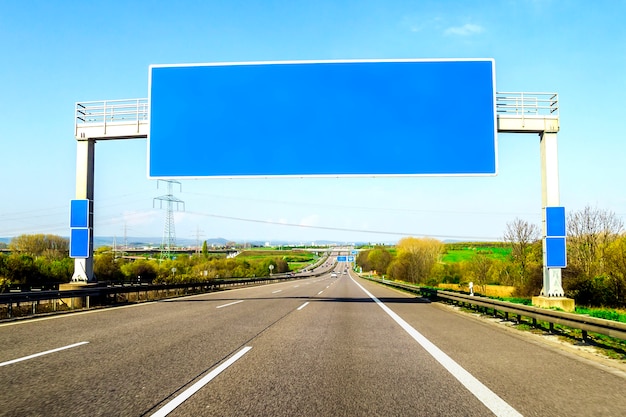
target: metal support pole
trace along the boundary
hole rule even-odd
[[[562,285],[562,281],[561,268],[547,268],[546,239],[547,232],[546,213],[546,207],[555,207],[560,205],[557,142],[557,134],[554,132],[541,132],[540,137],[541,161],[542,183],[542,225],[543,247],[543,286],[541,291],[541,295],[547,297],[564,297],[564,292]]]
[[[94,166],[95,140],[90,139],[86,140],[77,140],[76,179],[76,199],[87,199],[91,202],[90,206],[93,206],[94,192]],[[89,253],[87,258],[76,258],[72,282],[85,282],[90,283],[95,282],[93,271],[93,213],[90,212],[88,218],[88,227],[90,231]]]

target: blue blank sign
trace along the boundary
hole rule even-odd
[[[70,230],[70,258],[88,258],[90,253],[89,249],[90,247],[90,236],[88,228],[74,228]]]
[[[337,256],[337,262],[345,262],[347,261],[347,257],[345,256]]]
[[[562,237],[566,236],[565,210],[564,207],[546,207],[546,235],[553,237]]]
[[[149,76],[150,128],[148,139],[148,177],[155,178],[293,176],[373,176],[454,175],[496,175],[495,63],[492,59],[458,60],[312,61],[151,66]],[[335,150],[350,148],[350,157],[339,157]]]
[[[561,237],[557,238],[553,237],[546,237],[546,255],[545,260],[546,264],[545,266],[549,268],[564,268],[567,266],[566,255],[566,241],[565,237]]]
[[[85,199],[79,199],[75,200],[70,200],[70,227],[88,227],[89,215],[89,200]]]

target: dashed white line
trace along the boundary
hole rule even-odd
[[[319,295],[323,293],[323,290],[317,293],[319,294],[316,295]]]
[[[276,290],[271,293],[273,294],[278,293],[283,291],[281,290]]]
[[[248,346],[243,348],[229,359],[194,384],[152,415],[152,417],[164,417],[189,398],[222,372],[248,352],[248,351],[253,348]]]
[[[85,341],[81,342],[54,349],[34,354],[20,358],[15,359],[0,363],[0,367],[8,365],[27,360],[41,356],[72,348],[86,344],[90,342]]]
[[[229,306],[243,302],[245,300],[240,300],[233,302],[218,306],[215,308],[221,308]]]
[[[295,285],[294,288],[298,288],[299,286],[300,285]]]
[[[297,308],[298,311],[301,310],[309,304],[309,302],[305,302],[304,304]]]

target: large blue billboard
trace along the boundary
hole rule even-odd
[[[497,170],[497,154],[495,102],[495,62],[491,59],[462,59],[458,60],[393,60],[315,61],[198,64],[190,65],[152,65],[149,76],[150,128],[148,139],[148,176],[152,178],[294,176],[400,176],[427,175],[495,175]]]

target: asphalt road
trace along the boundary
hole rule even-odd
[[[0,416],[427,416],[626,416],[626,375],[458,313],[441,306],[344,274],[332,279],[329,274],[319,277],[130,306],[0,325]]]

